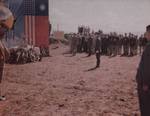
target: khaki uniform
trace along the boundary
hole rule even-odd
[[[9,55],[9,51],[2,42],[0,39],[0,82],[1,84],[2,80],[4,65],[5,61],[8,59]]]

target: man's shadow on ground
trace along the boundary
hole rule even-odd
[[[92,56],[87,55],[80,58],[88,58]]]
[[[77,56],[70,53],[63,53],[61,54],[65,57],[72,57]]]
[[[75,55],[63,55],[66,57],[73,57],[77,55]]]
[[[100,67],[95,67],[91,68],[87,70],[83,71],[86,72],[93,71],[99,68]]]

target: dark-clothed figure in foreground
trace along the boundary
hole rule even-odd
[[[96,41],[95,50],[97,63],[96,61],[96,68],[99,68],[100,67],[100,63],[101,49],[101,37],[99,36],[97,36]]]
[[[146,33],[145,35],[148,41],[147,45],[144,51],[143,52],[141,60],[139,66],[136,77],[138,86],[138,88],[139,102],[140,106],[141,116],[150,116],[150,24],[148,27],[147,25]]]
[[[2,96],[2,92],[3,84],[5,82],[1,82],[4,81],[3,78],[3,72],[5,61],[8,60],[9,55],[9,51],[8,50],[3,43],[2,39],[5,37],[6,33],[7,32],[13,28],[14,24],[15,20],[14,22],[14,17],[12,13],[4,4],[4,0],[0,0],[0,100],[5,100],[5,98],[6,97]]]
[[[2,40],[4,36],[4,32],[5,33],[3,28],[0,24],[0,101],[3,100],[5,100],[5,98],[6,97],[2,96],[2,87],[3,73],[5,61],[8,59],[9,55],[9,51],[8,50],[3,43]]]

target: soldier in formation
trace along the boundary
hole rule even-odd
[[[131,57],[136,55],[139,53],[140,55],[145,48],[147,42],[146,38],[142,35],[139,37],[136,35],[131,33],[119,34],[115,32],[112,32],[108,34],[104,33],[100,30],[97,32],[90,32],[90,28],[85,26],[82,26],[78,28],[78,33],[69,34],[70,36],[68,37],[70,41],[70,51],[73,56],[75,56],[77,52],[78,53],[86,53],[88,57],[96,53],[95,48],[97,48],[98,45],[100,45],[99,48],[101,52],[101,55],[105,55],[111,57],[119,56],[126,57]],[[100,38],[100,44],[97,45],[98,40],[96,39],[99,38]]]

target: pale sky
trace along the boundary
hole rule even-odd
[[[50,2],[50,21],[54,30],[56,30],[58,26],[60,31],[61,30],[67,32],[77,32],[77,26],[83,24],[83,25],[87,25],[89,26],[96,31],[96,30],[101,29],[105,32],[108,32],[115,31],[123,33],[125,32],[142,33],[145,31],[145,27],[149,24],[150,24],[150,13],[149,15],[150,9],[150,0],[49,0]]]

